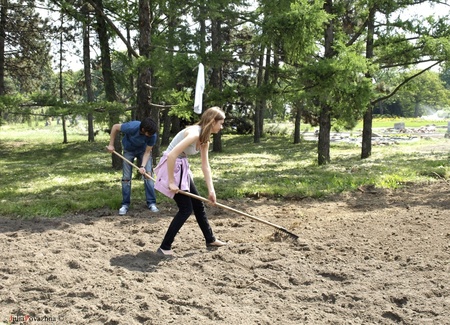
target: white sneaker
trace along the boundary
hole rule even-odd
[[[128,211],[128,206],[124,205],[119,209],[119,215],[125,215]]]
[[[174,255],[173,251],[171,250],[164,250],[160,248],[158,248],[157,253],[158,255],[166,257],[173,257]]]
[[[225,242],[223,242],[217,239],[215,241],[211,243],[207,243],[206,246],[209,247],[214,247],[212,248],[225,246],[228,244]]]
[[[150,203],[149,208],[151,211],[152,212],[156,213],[160,211],[159,210],[156,206],[155,204],[151,204]]]

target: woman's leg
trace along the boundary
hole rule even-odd
[[[194,210],[195,217],[207,244],[216,241],[208,220],[206,214],[203,202],[179,193],[174,196],[174,199],[177,204],[179,210],[171,222],[162,243],[160,247],[164,250],[170,250],[175,237],[181,228]],[[198,192],[192,179],[190,179],[190,193],[198,195]]]
[[[213,232],[206,215],[205,209],[204,205],[202,201],[191,198],[194,213],[198,224],[202,232],[204,237],[207,244],[215,241],[216,239],[213,234]],[[190,193],[197,195],[199,195],[193,180],[191,178],[190,183]]]
[[[189,217],[192,213],[193,209],[191,198],[182,194],[177,193],[174,197],[174,199],[177,204],[179,210],[173,219],[167,231],[160,247],[164,250],[170,250],[175,237],[185,222]]]

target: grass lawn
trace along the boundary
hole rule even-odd
[[[292,144],[292,137],[285,135],[268,135],[258,144],[253,143],[253,136],[225,134],[221,137],[223,141],[223,153],[210,152],[210,160],[218,199],[264,196],[276,199],[311,197],[321,197],[345,191],[353,191],[363,184],[386,188],[394,188],[411,183],[425,183],[450,178],[450,140],[443,137],[417,139],[417,141],[389,146],[373,146],[371,158],[360,160],[360,144],[350,143],[331,143],[331,163],[325,166],[317,166],[317,141],[303,141],[299,144]],[[38,216],[55,217],[106,207],[118,209],[121,201],[121,172],[111,169],[111,155],[104,149],[109,140],[109,135],[101,132],[94,143],[88,143],[86,130],[79,126],[68,126],[68,144],[63,144],[61,126],[53,125],[46,127],[41,122],[32,126],[24,125],[4,125],[0,127],[0,161],[2,186],[0,190],[0,216],[8,216],[29,218]],[[201,171],[199,157],[193,156],[190,162],[200,193],[206,193]],[[137,177],[134,181],[132,197],[133,202],[145,202],[142,184]],[[433,124],[429,121],[416,121],[417,126]],[[381,127],[385,122],[374,121],[374,127]],[[405,121],[406,127],[412,127],[413,121]],[[158,195],[159,202],[167,200],[162,195]],[[390,120],[387,127],[393,127],[394,120]],[[448,122],[441,122],[443,127]]]

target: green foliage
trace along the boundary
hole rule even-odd
[[[291,126],[286,124],[287,123],[266,123],[265,133],[270,136],[279,136],[290,137],[292,134],[292,130]]]
[[[281,43],[287,56],[287,62],[292,63],[303,63],[306,56],[315,53],[318,49],[316,42],[323,30],[323,26],[329,18],[323,10],[323,1],[317,1],[297,0],[292,3],[287,1],[287,8],[282,9],[277,1],[272,4],[278,7],[269,13],[271,14],[266,16],[264,31],[268,38],[272,41],[276,40]]]
[[[18,93],[17,94],[0,96],[0,105],[2,112],[6,109],[10,109],[14,107],[16,107],[20,105],[26,101],[25,97],[22,94]]]
[[[21,95],[7,96],[0,96],[0,110],[6,118],[0,121],[0,125],[7,123],[19,123],[27,120],[30,126],[32,121],[36,123],[48,122],[63,117],[72,121],[69,126],[76,124],[80,116],[86,116],[91,112],[97,125],[109,124],[109,116],[110,112],[117,113],[127,121],[126,107],[123,103],[115,102],[71,103],[64,103],[50,94],[35,93],[31,95],[29,99]],[[83,132],[87,129],[83,127]]]
[[[38,87],[51,73],[50,41],[47,38],[50,28],[47,20],[42,19],[38,14],[33,2],[22,0],[18,0],[11,3],[9,1],[2,3],[2,11],[4,8],[4,22],[2,19],[2,36],[5,43],[3,55],[4,63],[4,74],[10,77],[14,86],[11,88],[19,90],[23,93],[30,92]]]
[[[167,92],[167,98],[170,103],[179,103],[174,105],[170,108],[169,115],[178,117],[182,119],[189,120],[193,117],[193,105],[190,99],[190,94],[185,91],[177,91],[173,90]]]
[[[450,90],[450,62],[446,63],[448,64],[445,64],[440,74],[439,75],[440,79],[444,82],[446,90]]]
[[[30,94],[29,99],[32,102],[37,106],[55,106],[60,104],[60,99],[49,91],[45,91],[47,92],[34,92]]]
[[[320,60],[302,69],[299,80],[301,82],[307,82],[312,85],[308,90],[300,95],[300,96],[308,101],[307,112],[317,118],[320,113],[320,107],[313,105],[317,101],[329,105],[332,111],[331,116],[337,123],[348,128],[353,127],[358,119],[360,119],[367,108],[373,95],[372,80],[365,77],[366,71],[370,70],[370,66],[365,58],[359,55],[356,47],[346,47],[341,50],[337,56],[333,58]]]
[[[446,89],[444,83],[436,72],[427,71],[413,79],[400,89],[393,99],[398,102],[401,106],[405,117],[418,117],[424,115],[429,115],[439,110],[450,110],[450,91]],[[413,70],[400,75],[406,78],[417,73],[417,70]]]
[[[306,121],[317,123],[321,108],[325,105],[331,109],[334,128],[352,128],[370,104],[380,96],[385,96],[400,83],[401,79],[392,77],[417,62],[431,59],[448,61],[450,51],[448,17],[428,17],[424,19],[402,16],[399,10],[408,9],[418,1],[368,1],[334,1],[328,14],[325,2],[313,0],[264,0],[247,4],[240,0],[212,1],[202,3],[175,1],[151,3],[152,24],[149,37],[151,45],[149,56],[130,59],[127,52],[111,51],[116,96],[121,104],[105,104],[105,83],[101,69],[101,52],[91,63],[96,105],[84,104],[86,98],[83,71],[64,71],[61,76],[50,69],[48,36],[61,36],[66,50],[73,40],[81,45],[74,23],[88,23],[91,33],[95,33],[95,18],[84,17],[77,2],[51,3],[57,12],[60,8],[67,19],[57,22],[52,31],[35,14],[33,3],[17,0],[19,6],[9,7],[10,15],[7,21],[7,31],[24,46],[15,57],[6,57],[6,92],[20,92],[40,108],[23,107],[25,99],[14,107],[9,105],[7,109],[26,118],[30,112],[71,116],[95,113],[95,119],[106,120],[108,111],[129,118],[132,114],[124,110],[136,105],[136,78],[140,69],[151,69],[151,104],[170,106],[170,114],[185,119],[192,118],[193,92],[198,62],[205,63],[207,84],[204,98],[206,106],[218,105],[246,121],[252,119],[256,100],[265,102],[264,117],[283,122],[289,118],[288,107],[302,108]],[[104,1],[105,14],[114,21],[118,28],[139,34],[139,3],[131,2]],[[437,105],[430,97],[434,94],[441,99],[440,105],[444,109],[448,94],[411,85],[396,97],[384,101],[378,105],[400,104],[406,115],[413,116],[413,99],[418,92],[422,103]],[[374,57],[366,60],[367,21],[368,13],[376,9]],[[260,67],[259,60],[269,49],[270,65]],[[259,72],[268,76],[260,87],[256,87]],[[334,25],[330,35],[324,35],[324,28],[329,24]],[[332,43],[328,55],[324,55],[326,39]],[[283,130],[268,128],[269,133],[284,134]],[[131,37],[132,47],[136,48],[138,37]],[[373,92],[372,75],[376,78],[378,84]],[[379,78],[380,74],[392,74],[388,79]],[[200,24],[205,22],[205,30],[200,30]],[[116,36],[112,28],[108,26],[111,35]],[[60,76],[63,90],[60,95]],[[212,78],[212,71],[219,72]],[[91,44],[95,50],[97,44]]]

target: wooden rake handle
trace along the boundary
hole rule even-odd
[[[271,226],[284,233],[288,235],[292,238],[296,240],[298,239],[298,236],[292,233],[286,229],[278,225],[262,219],[244,212],[238,210],[223,204],[216,202],[215,205],[226,210],[230,211],[249,218],[264,224]],[[188,192],[179,190],[181,191],[177,192],[184,195],[207,203],[212,204],[210,200],[201,196]],[[134,164],[129,160],[122,155],[115,151],[112,152],[120,157],[134,168],[139,169],[139,167]],[[150,175],[146,171],[145,176],[146,176],[155,182],[157,181]]]

